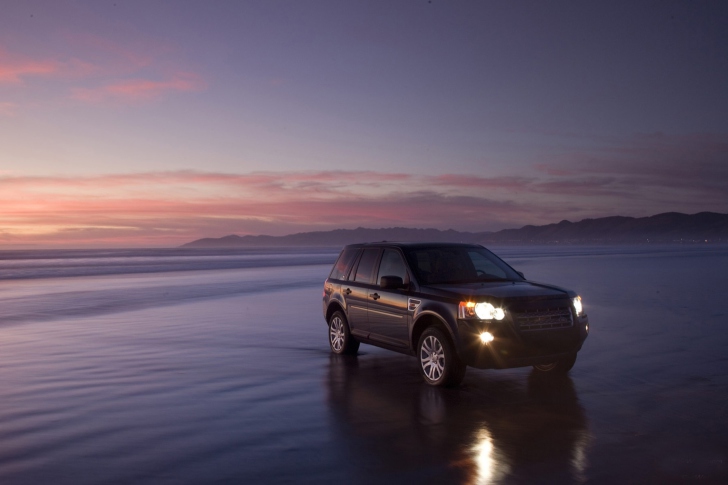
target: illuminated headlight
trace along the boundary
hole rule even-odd
[[[505,313],[503,309],[494,307],[491,303],[460,302],[459,307],[459,317],[463,319],[476,317],[483,320],[501,320],[505,318]]]
[[[573,298],[573,303],[576,313],[577,316],[581,316],[582,312],[583,312],[583,308],[580,296],[576,296],[578,297]]]
[[[482,333],[479,335],[481,342],[485,344],[492,342],[494,339],[494,335],[487,331]]]

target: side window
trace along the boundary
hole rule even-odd
[[[357,253],[358,248],[349,248],[343,250],[333,268],[329,276],[332,279],[341,279],[345,278],[349,268],[353,261]]]
[[[432,268],[430,262],[430,254],[425,251],[416,251],[417,266],[420,271],[430,273],[428,272],[432,272]]]
[[[430,256],[427,250],[416,250],[407,252],[407,258],[411,268],[414,272],[420,283],[429,283],[429,276],[432,270],[432,266],[430,263]]]
[[[354,279],[354,281],[361,283],[372,283],[373,271],[380,250],[376,248],[368,248],[364,249],[358,265]]]
[[[397,276],[401,277],[403,281],[407,281],[407,272],[405,263],[398,251],[391,249],[385,249],[383,253],[376,282],[378,284],[382,276]]]
[[[494,264],[494,263],[478,252],[470,252],[468,253],[479,276],[495,276],[499,278],[507,278],[506,272]]]

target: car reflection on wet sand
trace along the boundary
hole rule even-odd
[[[419,478],[429,483],[441,481],[477,484],[505,481],[552,483],[585,481],[586,459],[590,436],[587,418],[569,376],[545,377],[524,370],[494,373],[481,371],[469,372],[461,389],[441,389],[424,385],[405,357],[384,355],[357,357],[331,355],[327,382],[329,407],[335,439],[356,458],[349,461],[352,466],[367,466],[366,475],[385,481]]]

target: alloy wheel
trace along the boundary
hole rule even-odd
[[[329,336],[330,335],[331,348],[337,353],[342,351],[344,347],[345,338],[344,327],[343,322],[340,317],[336,316],[331,320]]]
[[[421,366],[426,377],[432,381],[437,381],[442,377],[445,366],[445,359],[443,347],[440,341],[434,335],[430,335],[425,338],[422,344],[420,351]]]

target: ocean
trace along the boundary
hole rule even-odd
[[[501,371],[469,369],[460,389],[432,389],[421,381],[413,358],[364,345],[353,359],[330,355],[321,307],[321,287],[339,251],[335,248],[225,250],[96,250],[0,251],[0,484],[210,483],[557,483],[726,483],[728,471],[728,245],[676,246],[520,246],[491,248],[528,278],[578,290],[590,319],[591,332],[568,379],[544,383],[527,368]]]

